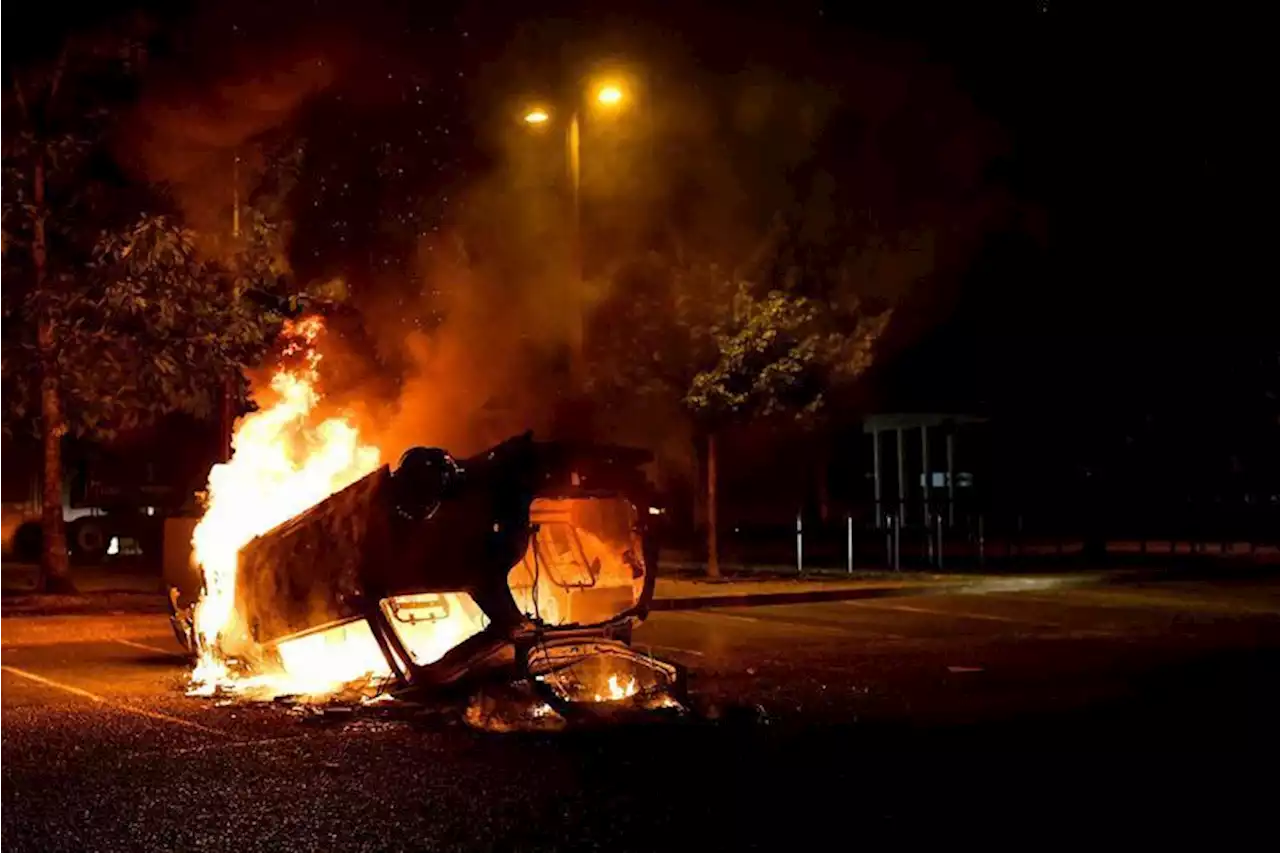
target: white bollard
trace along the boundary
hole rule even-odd
[[[851,516],[847,516],[846,521],[846,535],[847,557],[847,572],[853,574],[853,565],[854,561],[853,550],[853,524]]]
[[[796,519],[796,548],[797,570],[798,574],[803,574],[803,538],[802,513],[798,511]]]

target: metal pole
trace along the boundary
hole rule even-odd
[[[900,538],[901,524],[893,523],[893,566],[895,572],[900,571]]]
[[[930,517],[930,497],[931,475],[929,454],[928,427],[925,423],[921,425],[922,493],[923,517],[927,522]]]
[[[853,553],[853,524],[851,515],[846,515],[846,537],[847,559],[847,572],[851,574],[853,571],[854,558]]]
[[[571,189],[572,212],[571,217],[571,284],[572,290],[570,310],[572,362],[575,379],[581,376],[584,331],[583,314],[584,305],[583,292],[584,265],[581,235],[581,215],[580,192],[581,177],[580,150],[580,127],[579,114],[575,111],[571,117],[567,132],[567,159]]]
[[[886,568],[892,567],[893,563],[893,518],[890,516],[885,519]]]
[[[219,410],[220,450],[222,461],[230,461],[233,451],[232,443],[234,428],[234,404],[233,397],[236,392],[236,377],[234,373],[224,377]],[[240,201],[239,185],[240,175],[240,156],[238,151],[233,151],[232,198],[232,240],[238,240],[241,234]]]
[[[946,435],[947,492],[948,506],[948,526],[955,527],[955,482],[954,459],[954,435],[949,430]]]
[[[980,568],[985,565],[985,538],[984,523],[985,517],[979,514],[978,521],[978,559]]]
[[[224,378],[221,394],[219,416],[220,444],[220,454],[222,462],[229,462],[233,454],[234,416],[234,396],[236,392],[234,375],[229,375]]]
[[[240,158],[238,151],[233,153],[233,165],[232,188],[233,201],[232,220],[232,234],[233,238],[239,238],[241,229],[240,223],[239,167]]]
[[[943,521],[940,514],[936,514],[935,517],[937,541],[936,556],[937,557],[936,564],[940,570],[943,566],[944,559],[943,526]]]
[[[873,443],[873,476],[875,515],[877,528],[883,526],[881,485],[881,464],[880,429],[873,429],[872,433]]]
[[[926,507],[926,510],[923,519],[923,525],[926,542],[927,560],[929,565],[933,565],[935,558],[934,542],[932,528],[932,519]]]
[[[797,512],[796,519],[796,548],[797,574],[803,574],[803,537],[802,512]]]
[[[928,428],[926,424],[922,424],[920,429],[921,439],[921,476],[922,518],[927,546],[927,556],[928,562],[931,566],[935,559],[931,527],[930,486],[931,474],[929,460],[928,437]]]
[[[897,465],[897,473],[898,477],[897,490],[898,506],[897,511],[899,529],[905,522],[905,513],[907,494],[905,478],[905,432],[903,428],[899,427],[896,432]]]

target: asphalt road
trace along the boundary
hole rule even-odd
[[[1182,581],[660,613],[638,631],[637,642],[689,666],[697,716],[685,722],[554,734],[496,735],[471,731],[448,713],[361,713],[345,719],[307,719],[285,707],[215,703],[182,695],[183,669],[164,619],[151,615],[6,618],[3,623],[2,845],[4,850],[278,850],[795,848],[804,845],[905,844],[921,838],[1041,847],[1066,841],[1154,843],[1169,840],[1239,846],[1267,821],[1274,794],[1280,706],[1280,581]]]

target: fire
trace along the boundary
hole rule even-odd
[[[318,316],[285,325],[285,357],[301,365],[282,364],[271,378],[272,401],[239,421],[232,440],[233,456],[227,463],[214,466],[209,475],[206,511],[193,533],[194,558],[202,570],[204,589],[193,615],[199,656],[191,678],[191,693],[206,694],[225,688],[273,686],[276,693],[317,691],[329,683],[312,672],[314,657],[306,643],[287,656],[281,648],[285,673],[238,681],[228,667],[228,649],[244,632],[235,615],[237,558],[240,547],[374,470],[381,460],[378,448],[362,443],[357,429],[344,417],[332,417],[316,422],[315,411],[321,397],[318,386],[321,355],[314,344],[324,326]],[[343,668],[347,672],[360,667],[352,664]]]
[[[629,678],[625,684],[620,682],[619,676],[615,673],[610,675],[607,682],[607,694],[596,693],[594,697],[595,702],[620,701],[635,695],[638,689],[636,681],[634,677]]]

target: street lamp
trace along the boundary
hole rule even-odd
[[[623,92],[617,85],[609,85],[601,86],[597,93],[597,101],[602,104],[607,105],[614,105],[620,103],[623,98]]]
[[[573,364],[575,373],[581,369],[583,341],[583,269],[581,235],[580,194],[581,173],[579,109],[575,108],[570,116],[566,131],[566,163],[571,189],[572,208],[571,235],[574,304],[573,309],[573,325],[571,331],[573,354]],[[594,90],[594,102],[603,107],[616,109],[625,99],[624,91],[618,83],[606,82],[598,85]],[[523,117],[525,123],[533,127],[545,126],[552,118],[546,109],[535,106],[530,108]]]

